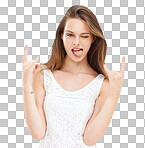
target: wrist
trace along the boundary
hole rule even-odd
[[[31,86],[27,86],[29,87],[23,87],[22,90],[23,88],[23,93],[26,93],[33,94],[34,92]]]
[[[34,91],[32,90],[30,91],[23,89],[23,93],[26,92],[24,93],[34,94]]]

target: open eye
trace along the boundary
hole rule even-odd
[[[67,34],[67,36],[72,36],[72,34]]]

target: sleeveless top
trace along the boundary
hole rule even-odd
[[[64,89],[58,84],[53,75],[53,74],[50,69],[43,69],[44,73],[44,86],[46,93],[46,94],[44,102],[44,108],[47,124],[47,129],[44,138],[40,140],[39,148],[97,148],[96,145],[91,146],[87,146],[84,142],[83,139],[83,135],[85,127],[93,112],[96,99],[98,97],[100,90],[102,84],[105,77],[104,75],[100,74],[95,77],[91,82],[84,87],[78,90],[74,91],[68,91]],[[45,65],[41,65],[42,69]]]

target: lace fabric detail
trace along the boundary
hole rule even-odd
[[[87,123],[93,112],[95,101],[97,99],[103,80],[105,77],[101,74],[99,75],[92,81],[82,89],[81,89],[77,91],[67,91],[63,89],[60,85],[58,85],[49,69],[45,69],[44,72],[44,86],[46,91],[46,95],[44,103],[44,109],[46,117],[47,123],[47,130],[44,138],[41,140],[39,148],[96,148],[96,145],[92,146],[87,146],[83,141],[83,135],[85,127]]]
[[[81,89],[80,89],[76,91],[68,91],[63,89],[56,81],[53,76],[51,71],[49,69],[45,69],[44,72],[45,75],[44,80],[44,86],[48,94],[55,94],[53,95],[58,96],[64,98],[81,99],[88,99],[90,101],[94,101],[94,97],[96,99],[98,97],[103,80],[105,77],[104,75],[100,74],[93,80],[87,85]]]

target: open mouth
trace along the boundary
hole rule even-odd
[[[73,54],[77,57],[78,57],[82,56],[83,52],[83,49],[72,49]]]
[[[83,49],[79,49],[75,50],[77,49],[72,49],[72,52],[77,51],[81,51],[79,50],[83,51]]]

